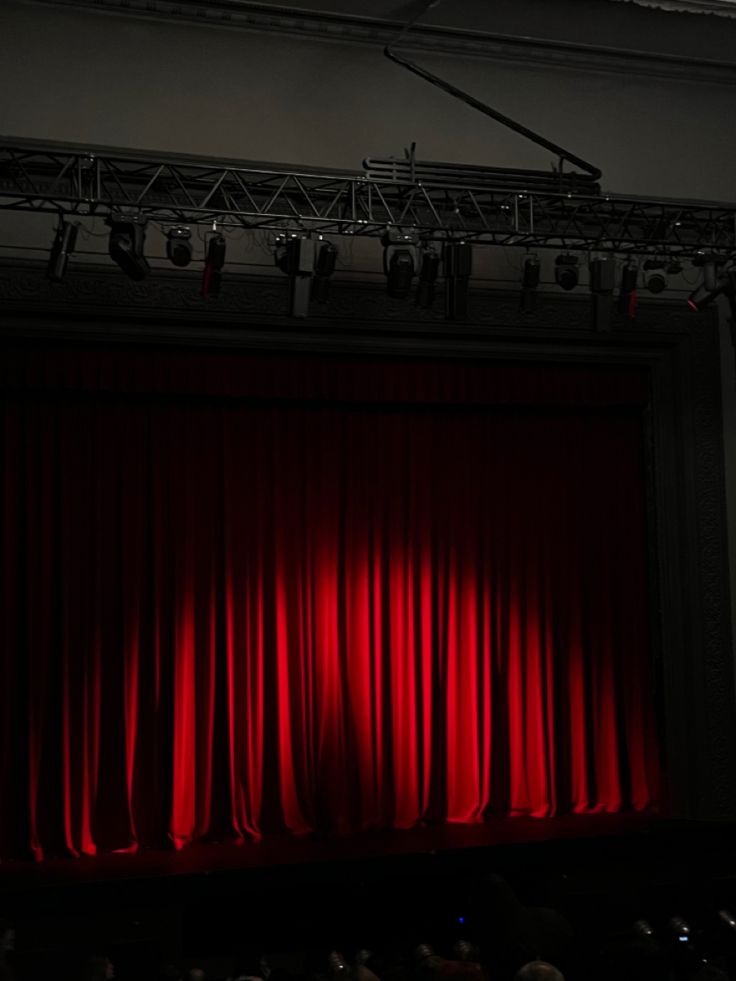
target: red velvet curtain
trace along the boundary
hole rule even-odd
[[[646,382],[638,373],[537,367],[232,357],[214,355],[19,350],[5,357],[2,468],[3,567],[0,714],[0,857],[31,851],[37,856],[226,837],[254,837],[272,829],[353,831],[434,821],[479,822],[491,816],[645,809],[656,798],[657,772],[648,627],[642,421]]]

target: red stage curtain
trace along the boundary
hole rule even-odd
[[[649,644],[641,407],[647,386],[637,373],[551,368],[235,357],[129,352],[19,352],[6,356],[2,472],[3,570],[0,717],[0,855],[82,853],[209,838],[252,837],[273,829],[353,831],[431,821],[479,822],[490,816],[643,809],[656,799],[657,766]]]

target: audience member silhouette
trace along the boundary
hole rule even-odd
[[[111,981],[115,976],[114,967],[109,958],[105,955],[93,955],[87,960],[86,981]]]
[[[516,973],[514,981],[564,981],[563,975],[556,967],[544,961],[537,960],[526,964]]]
[[[8,960],[8,956],[15,948],[15,931],[10,922],[0,918],[0,981],[13,981],[14,974]]]

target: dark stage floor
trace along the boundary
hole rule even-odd
[[[427,855],[469,849],[485,849],[495,846],[650,832],[660,826],[660,819],[650,814],[596,815],[571,815],[542,819],[527,817],[506,818],[479,824],[447,824],[408,830],[390,830],[343,837],[269,835],[257,842],[212,842],[192,845],[182,850],[142,850],[135,854],[103,853],[93,858],[51,858],[39,863],[28,861],[8,861],[0,863],[0,891],[106,880],[217,873],[311,863],[330,863],[408,855]]]
[[[0,914],[10,915],[18,926],[19,946],[45,955],[65,944],[87,949],[100,938],[122,963],[143,951],[171,951],[186,959],[230,951],[244,936],[256,938],[266,951],[305,950],[321,944],[350,947],[448,941],[461,935],[470,879],[496,872],[508,880],[523,903],[560,908],[581,932],[626,929],[639,917],[662,923],[674,915],[701,915],[701,910],[736,909],[736,832],[732,827],[692,825],[664,821],[652,815],[593,815],[543,819],[517,818],[475,826],[456,825],[328,839],[273,836],[251,844],[202,844],[180,851],[143,851],[135,855],[103,855],[93,859],[56,859],[40,863],[0,864]]]

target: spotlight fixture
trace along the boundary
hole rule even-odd
[[[304,318],[308,316],[312,277],[315,269],[315,243],[310,237],[293,234],[288,238],[284,237],[277,239],[275,255],[276,265],[290,277],[290,314],[295,317]]]
[[[540,281],[540,265],[538,256],[535,254],[526,254],[523,260],[521,287],[521,310],[526,313],[532,312],[535,307],[535,293]]]
[[[383,261],[385,274],[387,278],[387,289],[388,295],[395,298],[404,299],[408,297],[418,264],[417,247],[413,238],[396,230],[390,230],[381,238],[384,249]]]
[[[139,215],[130,216],[115,213],[105,220],[111,230],[109,241],[109,255],[132,280],[143,281],[151,271],[144,254],[146,219]]]
[[[695,312],[700,312],[723,292],[725,287],[725,280],[722,284],[717,283],[713,289],[708,289],[703,281],[690,295],[687,300],[688,306]]]
[[[444,273],[446,279],[445,300],[445,318],[451,321],[467,319],[468,284],[472,269],[472,248],[470,244],[461,241],[445,244],[443,252],[443,259]]]
[[[555,261],[555,278],[557,285],[566,291],[574,289],[578,284],[578,256],[570,254],[560,254]]]
[[[421,262],[417,295],[417,305],[424,310],[432,306],[435,298],[435,285],[439,273],[440,261],[440,256],[434,248],[426,246],[421,253]]]
[[[221,234],[215,233],[208,239],[206,257],[201,286],[201,295],[206,298],[218,296],[221,288],[222,276],[226,253],[226,240]]]
[[[590,278],[589,283],[593,301],[592,308],[592,324],[594,331],[610,331],[613,306],[613,296],[615,273],[615,262],[611,256],[592,259],[589,265]]]
[[[733,311],[736,292],[736,270],[732,267],[724,271],[724,257],[713,253],[700,252],[693,259],[693,266],[703,268],[703,280],[688,298],[687,303],[695,312],[699,312],[720,295],[726,294]]]
[[[327,302],[329,294],[329,278],[335,271],[337,256],[337,248],[332,242],[321,241],[317,249],[314,270],[314,278],[312,284],[312,300],[323,305]]]
[[[665,290],[667,283],[664,271],[664,265],[662,261],[657,259],[647,259],[643,265],[645,272],[645,283],[646,287],[651,293],[658,294]]]
[[[619,312],[630,319],[634,319],[636,315],[638,274],[638,266],[634,260],[630,260],[623,266],[619,296]]]
[[[722,294],[726,294],[732,302],[736,286],[736,270],[731,268],[722,273],[718,278],[706,274],[707,266],[705,266],[703,280],[688,298],[687,303],[694,312],[701,312],[705,307]]]
[[[78,229],[77,225],[60,218],[54,242],[51,249],[47,270],[47,278],[56,282],[62,281],[65,275],[70,255],[75,251]]]
[[[167,235],[167,257],[176,267],[186,267],[191,261],[192,257],[191,230],[185,226],[176,226],[168,230]]]
[[[703,251],[699,251],[693,258],[692,263],[694,267],[703,269],[703,284],[706,290],[711,291],[715,290],[719,276],[719,267],[722,267],[724,263],[724,258],[718,254]]]

